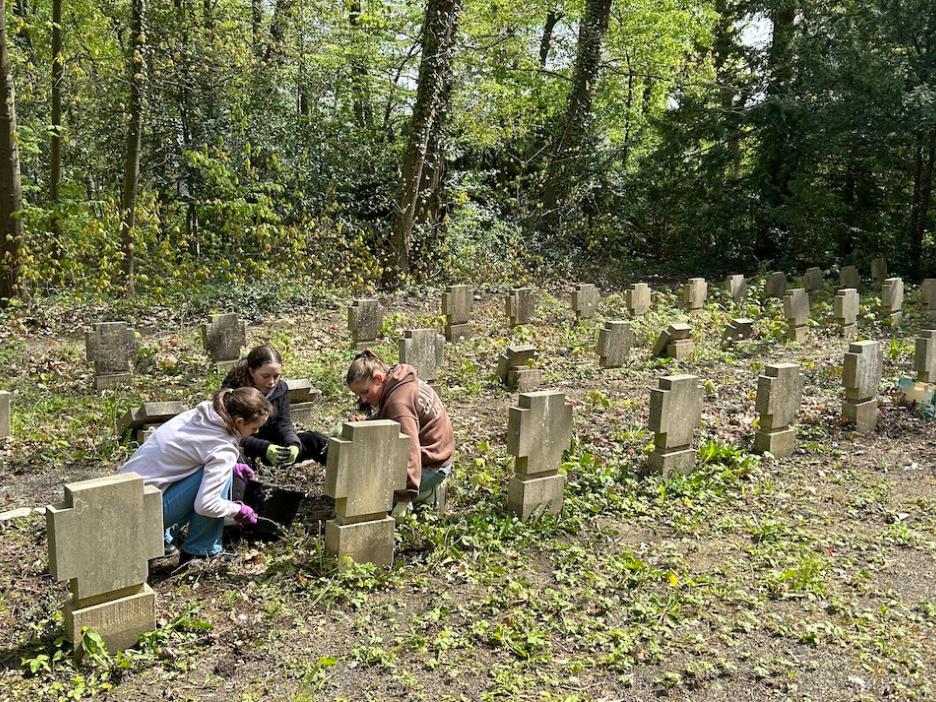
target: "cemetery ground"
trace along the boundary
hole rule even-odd
[[[886,349],[881,414],[876,432],[859,436],[841,425],[843,340],[837,338],[829,289],[813,302],[807,343],[787,344],[781,300],[765,300],[762,284],[753,286],[740,309],[711,285],[705,309],[692,315],[676,307],[676,294],[658,293],[648,315],[631,319],[637,341],[623,369],[600,369],[594,343],[604,321],[625,318],[622,293],[603,296],[596,317],[576,322],[565,292],[539,292],[532,324],[509,329],[502,295],[481,294],[472,319],[474,338],[449,346],[438,384],[456,430],[457,458],[444,517],[423,513],[397,530],[397,556],[391,570],[358,565],[340,572],[323,552],[323,469],[309,464],[264,477],[311,492],[286,538],[276,543],[235,542],[241,564],[202,564],[173,575],[174,560],[154,560],[150,570],[161,626],[126,655],[107,656],[86,636],[86,664],[77,668],[65,654],[59,610],[67,589],[47,575],[45,521],[36,513],[0,524],[0,700],[76,699],[257,701],[262,700],[936,700],[936,423],[892,403],[898,377],[912,375],[913,336],[929,323],[911,308],[898,331],[885,326],[871,294],[862,297],[860,338],[880,339]],[[0,386],[14,392],[14,437],[1,441],[0,510],[58,502],[65,482],[114,473],[134,447],[114,436],[115,419],[143,400],[182,399],[194,406],[221,381],[201,349],[196,327],[204,318],[179,307],[112,310],[48,306],[4,318]],[[576,407],[563,514],[518,521],[503,508],[512,467],[505,443],[508,409],[517,399],[493,379],[498,355],[510,341],[536,344],[545,388],[564,390]],[[248,342],[269,341],[284,353],[286,378],[309,377],[321,393],[310,428],[326,431],[353,409],[342,379],[352,352],[344,315],[351,297],[334,295],[313,307],[250,316]],[[648,390],[659,376],[679,372],[698,374],[706,392],[696,469],[689,476],[641,476],[650,444]],[[795,455],[783,460],[751,455],[756,384],[766,362],[800,362],[805,378]],[[84,323],[125,318],[140,332],[140,358],[131,385],[97,392],[78,331]],[[377,351],[392,361],[404,329],[442,326],[438,293],[383,297],[387,313]],[[685,361],[649,358],[658,331],[676,320],[694,324],[695,352]],[[755,318],[756,341],[722,350],[721,335],[730,315]]]

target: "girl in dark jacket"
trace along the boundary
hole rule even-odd
[[[282,379],[282,358],[276,350],[265,344],[252,349],[246,358],[234,365],[222,383],[223,388],[253,387],[262,392],[272,406],[273,410],[268,420],[255,435],[245,438],[241,447],[249,460],[260,459],[272,466],[287,466],[297,462],[312,460],[324,465],[326,461],[327,437],[320,432],[297,432],[290,417],[290,409],[287,385]]]

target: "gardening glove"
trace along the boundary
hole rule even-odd
[[[258,517],[255,511],[249,506],[238,501],[237,503],[240,507],[239,511],[233,517],[236,523],[242,527],[255,525],[257,523]]]
[[[288,461],[292,453],[292,447],[286,447],[271,443],[266,450],[265,456],[267,463],[273,466],[287,465],[294,461]],[[298,447],[296,447],[296,455],[298,455]]]
[[[255,470],[247,464],[241,463],[236,463],[233,469],[233,475],[235,479],[245,483],[256,479],[257,475]]]
[[[400,525],[408,514],[412,511],[412,503],[407,501],[398,501],[391,511],[391,515],[394,519],[397,525]]]
[[[287,458],[282,463],[282,465],[287,466],[294,464],[296,461],[300,452],[300,446],[294,444],[287,447]]]

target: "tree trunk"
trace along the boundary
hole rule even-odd
[[[22,204],[22,194],[18,148],[16,134],[15,93],[9,57],[7,49],[5,0],[0,0],[0,305],[5,305],[10,298],[26,296],[21,281],[21,271],[23,244],[23,223],[20,215]]]
[[[62,135],[61,130],[63,66],[64,62],[62,27],[62,0],[52,0],[52,77],[51,100],[51,128],[49,197],[52,210],[51,229],[56,247],[61,237],[61,225],[58,210],[62,172]]]
[[[252,47],[255,55],[259,55],[263,41],[262,36],[262,31],[263,9],[262,0],[251,0]]]
[[[130,106],[126,144],[121,210],[121,237],[124,256],[123,267],[124,281],[127,290],[131,295],[135,292],[134,269],[135,247],[134,243],[135,227],[135,208],[138,190],[143,114],[143,99],[146,64],[145,0],[133,0],[132,7],[130,62],[131,79]]]
[[[936,155],[936,130],[930,132],[927,145],[919,144],[916,150],[916,158],[914,178],[914,188],[910,222],[910,261],[915,277],[921,277],[922,267],[923,242],[931,196]]]
[[[713,61],[718,89],[719,106],[729,157],[729,175],[736,178],[741,175],[741,162],[739,120],[734,110],[737,91],[734,85],[735,75],[731,68],[730,61],[735,51],[734,38],[736,18],[729,14],[728,0],[716,0],[715,8],[720,17],[715,26],[715,38],[713,44]]]
[[[554,27],[563,16],[562,12],[556,9],[552,9],[548,11],[541,39],[539,52],[540,66],[545,69],[548,58]]]
[[[276,0],[271,21],[269,35],[269,41],[267,45],[264,60],[269,63],[276,59],[278,60],[282,54],[287,27],[291,10],[298,0]]]
[[[463,0],[428,0],[421,38],[422,54],[419,70],[417,92],[402,170],[401,192],[390,241],[390,259],[384,278],[386,285],[400,282],[401,277],[409,273],[411,265],[410,256],[413,232],[420,203],[424,195],[424,172],[427,166],[427,154],[434,139],[438,139],[442,129],[447,89],[452,63],[458,19]]]
[[[373,111],[368,80],[368,68],[366,55],[360,52],[359,42],[354,42],[351,64],[353,112],[357,126],[362,129],[370,128],[373,123]],[[349,23],[352,29],[352,35],[356,38],[360,31],[361,0],[352,0],[349,11]]]
[[[540,230],[546,234],[556,234],[561,224],[559,209],[568,196],[572,176],[579,162],[583,145],[590,130],[592,100],[597,80],[603,39],[608,27],[612,0],[587,0],[586,12],[580,24],[572,86],[569,96],[561,129],[548,168],[543,193],[543,211],[540,223]]]

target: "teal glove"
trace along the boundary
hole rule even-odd
[[[293,464],[296,460],[299,454],[300,450],[299,446],[294,445],[290,446],[282,446],[275,444],[270,444],[267,449],[265,454],[266,462],[273,466],[285,466]]]
[[[394,519],[398,527],[403,522],[407,515],[412,512],[412,503],[407,501],[398,501],[391,511],[391,515]]]

